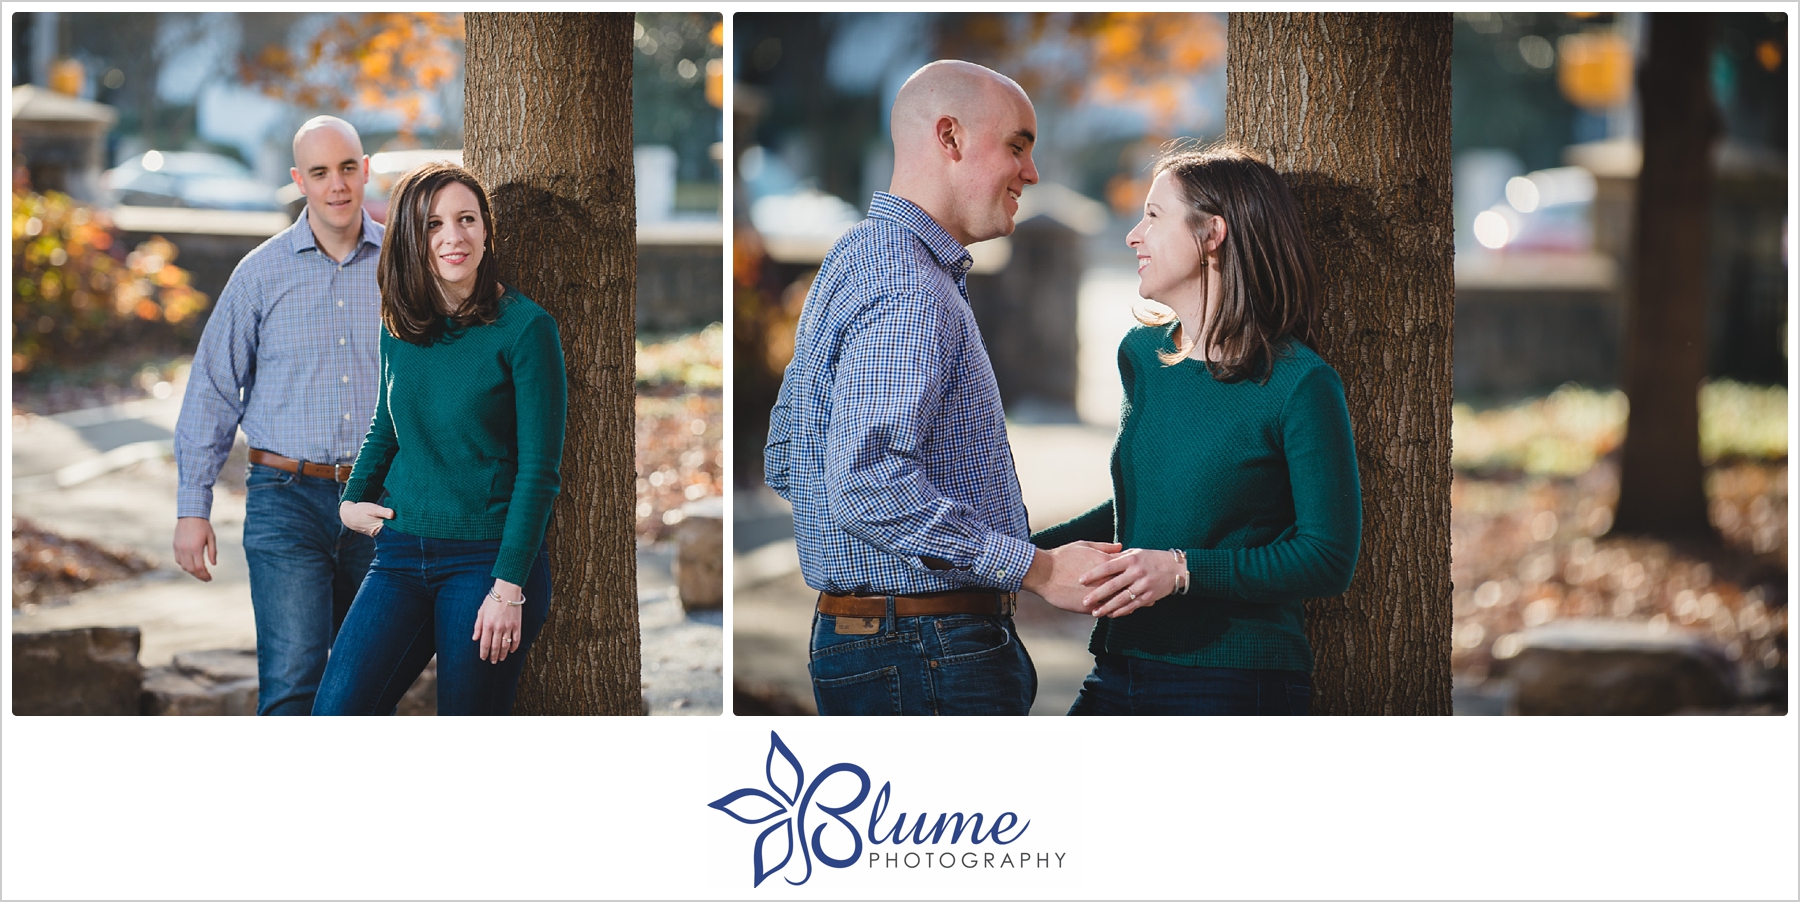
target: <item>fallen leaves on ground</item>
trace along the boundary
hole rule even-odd
[[[18,607],[60,599],[85,589],[134,576],[154,568],[156,563],[129,551],[107,549],[89,540],[65,537],[39,528],[27,519],[14,518],[13,529],[12,607]]]
[[[673,397],[637,397],[636,452],[637,465],[636,500],[637,534],[640,540],[657,541],[671,537],[682,516],[682,504],[723,493],[722,466],[722,397],[719,392],[687,392]]]
[[[683,504],[723,494],[722,439],[723,329],[718,323],[703,329],[637,347],[636,452],[636,532],[640,540],[653,542],[669,538],[683,517]]]
[[[1712,519],[1724,542],[1723,547],[1683,546],[1649,538],[1607,537],[1618,492],[1617,464],[1605,461],[1570,479],[1537,476],[1485,477],[1458,472],[1452,486],[1453,672],[1478,681],[1485,678],[1498,650],[1505,657],[1507,636],[1561,618],[1596,618],[1643,621],[1654,631],[1678,626],[1707,632],[1728,657],[1749,667],[1786,668],[1786,462],[1738,462],[1713,468],[1707,477]]]

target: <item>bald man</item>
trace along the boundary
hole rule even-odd
[[[1012,621],[1018,589],[1027,589],[1064,608],[1079,609],[1078,576],[1117,546],[1080,545],[1042,552],[1032,547],[995,378],[967,298],[968,244],[1011,234],[1021,192],[1039,179],[1032,157],[1037,127],[1033,105],[1016,82],[990,69],[960,61],[939,61],[921,68],[900,88],[891,115],[895,168],[890,190],[874,194],[868,218],[845,234],[828,253],[806,300],[765,447],[765,479],[792,506],[803,577],[819,593],[812,631],[810,668],[819,714],[1027,714],[1035,697],[1037,677]]]
[[[373,539],[343,528],[337,514],[341,491],[375,410],[380,322],[376,269],[384,230],[361,208],[369,167],[355,128],[339,118],[320,116],[303,124],[294,137],[292,177],[305,196],[305,208],[296,221],[243,258],[216,302],[194,358],[174,441],[179,477],[174,552],[178,566],[201,581],[211,581],[210,565],[217,566],[217,539],[210,520],[214,483],[241,426],[251,450],[243,539],[256,626],[259,676],[258,714],[309,715],[331,643],[374,555]]]

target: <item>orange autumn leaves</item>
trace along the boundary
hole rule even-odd
[[[465,38],[462,14],[381,12],[337,17],[310,39],[299,54],[276,43],[239,59],[240,75],[245,82],[268,95],[305,108],[345,110],[354,106],[397,113],[403,120],[402,132],[411,132],[425,122],[424,98],[451,80],[459,68],[459,46]]]
[[[1146,134],[1125,155],[1133,160],[1144,157],[1169,138],[1205,129],[1205,110],[1197,103],[1200,78],[1224,64],[1226,39],[1224,18],[1215,14],[1111,12],[1097,13],[972,14],[959,19],[942,37],[941,56],[980,60],[1014,76],[1030,95],[1072,107],[1088,104],[1135,109],[1146,118]],[[1123,215],[1140,205],[1148,181],[1123,170],[1106,187],[1107,201]]]
[[[27,371],[42,362],[72,363],[88,359],[97,348],[142,337],[146,328],[185,324],[207,308],[208,297],[191,287],[188,273],[173,264],[177,251],[173,244],[158,235],[125,252],[107,215],[58,192],[39,194],[26,190],[13,193],[12,235],[13,345],[11,364],[14,373]]]

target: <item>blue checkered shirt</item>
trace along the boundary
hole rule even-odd
[[[330,464],[353,462],[375,411],[381,327],[376,272],[384,228],[363,212],[362,239],[344,263],[338,263],[320,251],[304,211],[294,224],[254,249],[239,263],[214,306],[194,358],[173,444],[179,473],[177,517],[210,517],[214,483],[241,425],[250,447],[302,461]]]
[[[793,505],[796,540],[804,580],[815,589],[844,594],[912,594],[980,588],[1017,591],[1034,554],[1008,439],[998,386],[966,295],[970,254],[919,207],[897,196],[876,193],[867,219],[846,233],[828,253],[806,299],[789,363],[772,417],[764,464],[766,482]]]

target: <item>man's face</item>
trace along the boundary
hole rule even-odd
[[[1025,187],[1038,182],[1038,173],[1032,158],[1037,128],[1035,112],[1029,101],[1017,92],[996,88],[984,121],[964,122],[967,148],[954,168],[959,219],[971,243],[1012,234],[1019,198]]]
[[[311,130],[301,137],[295,149],[295,165],[290,173],[305,196],[310,222],[340,231],[349,230],[360,222],[362,201],[368,177],[368,163],[358,142],[340,129],[325,127]]]

